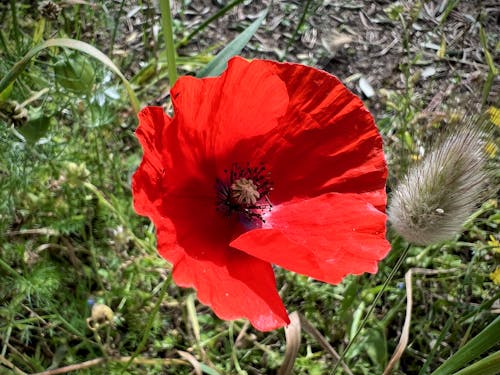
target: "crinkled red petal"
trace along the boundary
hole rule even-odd
[[[145,107],[139,114],[139,125],[135,133],[143,148],[143,158],[132,179],[132,187],[134,206],[135,211],[141,215],[152,217],[157,217],[159,207],[161,206],[163,197],[161,191],[162,179],[164,168],[162,158],[162,153],[166,147],[166,143],[164,135],[171,121],[170,117],[166,115],[161,107]]]
[[[306,200],[296,200],[276,206],[266,218],[266,229],[257,229],[244,233],[231,242],[232,246],[260,259],[279,265],[289,270],[306,275],[328,283],[339,283],[347,274],[375,273],[377,269],[377,262],[384,257],[390,249],[390,245],[385,238],[386,215],[369,203],[353,194],[330,193]]]
[[[201,159],[196,147],[190,147],[197,139],[190,139],[191,134],[180,131],[177,120],[172,120],[158,107],[148,107],[139,114],[140,123],[136,133],[144,152],[143,160],[133,177],[134,207],[139,214],[149,216],[157,228],[158,252],[174,265],[173,278],[178,285],[197,289],[200,301],[210,306],[221,319],[247,318],[256,328],[265,331],[280,327],[289,323],[287,312],[277,292],[273,270],[269,263],[228,247],[233,234],[241,231],[237,224],[215,211],[215,171],[210,175],[210,162]],[[207,168],[206,174],[201,173],[200,163]]]
[[[206,156],[210,158],[216,157],[221,169],[230,167],[233,162],[239,161],[234,158],[238,142],[267,133],[276,127],[280,118],[285,114],[288,106],[288,97],[286,85],[270,66],[259,60],[249,62],[241,58],[237,57],[230,60],[228,67],[220,77],[199,79],[192,77],[181,77],[172,89],[171,94],[176,120],[183,132],[198,136],[201,141],[189,147],[199,147]]]
[[[212,308],[216,315],[223,319],[247,318],[256,329],[267,331],[281,327],[289,323],[287,312],[277,291],[273,270],[269,263],[235,249],[229,247],[231,231],[227,230],[230,226],[227,222],[228,219],[214,213],[213,206],[193,199],[177,198],[168,202],[168,215],[175,227],[174,231],[171,225],[157,225],[158,247],[160,254],[174,265],[173,277],[176,284],[185,287],[192,287],[196,289],[199,300]]]
[[[276,204],[288,201],[297,197],[313,197],[329,192],[358,193],[381,210],[385,209],[386,200],[385,191],[385,184],[387,173],[381,138],[372,117],[358,97],[353,94],[335,77],[323,71],[296,64],[284,64],[268,61],[264,64],[273,69],[285,82],[289,97],[289,105],[286,115],[280,119],[279,125],[263,136],[246,140],[238,145],[239,158],[262,161],[270,168],[275,188],[270,199]]]
[[[352,94],[334,77],[327,73],[299,65],[256,60],[250,63],[240,58],[229,61],[229,68],[218,78],[197,79],[182,76],[171,91],[175,114],[173,121],[158,108],[148,108],[141,113],[137,135],[144,149],[144,159],[133,178],[134,207],[138,213],[149,216],[157,227],[159,253],[174,264],[174,278],[178,285],[196,287],[201,301],[211,306],[223,320],[246,316],[257,329],[268,330],[287,324],[288,318],[277,291],[269,261],[325,281],[335,283],[348,273],[375,272],[377,260],[385,256],[389,248],[385,237],[385,180],[387,172],[380,138],[372,118],[359,99]],[[252,230],[238,236],[242,229],[215,211],[215,181],[234,162],[266,165],[275,184],[270,198],[277,206],[266,219],[265,228]],[[229,243],[243,252],[230,248]]]

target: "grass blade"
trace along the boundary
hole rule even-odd
[[[446,322],[445,325],[436,341],[433,345],[431,350],[428,354],[424,363],[418,374],[419,375],[424,375],[428,373],[428,369],[431,363],[437,352],[438,348],[443,341],[446,335],[447,335],[454,320],[454,318],[451,314],[450,316]]]
[[[197,77],[207,77],[220,75],[225,68],[229,59],[241,52],[241,51],[252,37],[260,26],[267,14],[267,10],[264,10],[261,15],[240,34],[227,45],[223,50],[218,53],[216,57],[207,64],[197,75]]]
[[[500,315],[496,319],[480,332],[477,336],[472,339],[459,350],[449,358],[437,369],[431,375],[445,375],[450,374],[457,370],[467,363],[475,359],[480,355],[485,352],[493,346],[498,343],[498,332],[500,332]]]
[[[497,351],[489,356],[462,370],[453,375],[475,375],[479,374],[484,375],[494,375],[500,373],[500,351]]]
[[[168,65],[169,84],[172,87],[177,79],[176,58],[176,48],[174,44],[173,37],[173,26],[170,5],[170,0],[160,0],[161,22],[163,33],[165,40],[165,47]]]
[[[188,35],[181,40],[176,46],[177,48],[185,46],[192,38],[207,27],[210,23],[226,14],[227,12],[235,6],[243,2],[243,0],[234,0],[233,2],[229,3],[222,8],[211,16],[197,27]]]
[[[309,8],[310,5],[312,1],[311,0],[307,0],[306,4],[304,6],[302,14],[298,24],[297,25],[291,37],[288,42],[284,52],[281,60],[282,60],[286,57],[291,46],[295,43],[300,30],[302,27],[306,19]]]
[[[323,349],[331,355],[337,362],[341,364],[345,373],[349,375],[354,375],[349,368],[342,359],[343,357],[338,354],[336,350],[332,347],[328,341],[304,316],[299,314],[301,325],[304,331],[313,337]]]
[[[487,42],[486,34],[483,27],[481,25],[480,30],[480,40],[486,62],[488,66],[489,70],[485,82],[483,86],[482,99],[482,104],[485,105],[489,96],[494,80],[498,74],[498,70],[496,67],[490,52],[489,53]]]

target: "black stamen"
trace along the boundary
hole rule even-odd
[[[251,166],[248,161],[243,169],[238,163],[233,163],[230,170],[224,168],[224,180],[216,178],[216,210],[224,214],[229,217],[235,214],[240,218],[252,222],[265,222],[263,215],[267,212],[271,211],[272,205],[269,198],[269,194],[273,189],[273,185],[270,179],[271,172],[266,171],[266,166],[262,163],[258,166]]]

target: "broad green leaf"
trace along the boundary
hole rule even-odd
[[[234,39],[209,62],[197,75],[197,77],[205,77],[216,76],[222,73],[225,68],[230,58],[240,53],[241,51],[252,37],[260,26],[262,22],[267,14],[267,10],[265,9],[259,17],[240,34]]]
[[[95,79],[95,73],[92,65],[84,55],[75,53],[72,53],[70,56],[59,59],[53,66],[57,83],[67,90],[76,94],[86,94],[91,92]]]
[[[41,138],[45,136],[50,126],[51,118],[44,116],[42,116],[31,120],[18,129],[19,133],[21,133],[27,142],[31,143],[35,143]]]
[[[500,328],[500,315],[497,318],[472,339],[449,358],[438,368],[431,375],[445,375],[454,373],[457,370],[461,368],[466,364],[474,360],[498,343]]]

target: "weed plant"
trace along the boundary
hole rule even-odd
[[[132,134],[137,124],[134,111],[120,80],[107,67],[87,54],[51,46],[32,58],[14,82],[0,96],[0,374],[44,373],[67,365],[76,365],[79,374],[268,374],[279,371],[287,345],[283,329],[264,334],[254,330],[244,321],[226,322],[218,320],[209,309],[196,301],[193,291],[180,288],[169,282],[170,266],[156,254],[153,226],[132,211],[130,179],[140,160],[140,147]],[[405,317],[406,297],[404,274],[411,268],[440,271],[432,274],[418,273],[414,276],[413,309],[409,342],[393,374],[429,374],[498,317],[500,290],[489,277],[499,264],[498,228],[500,221],[497,198],[486,201],[465,225],[465,232],[444,244],[408,247],[406,242],[390,231],[392,250],[375,275],[351,276],[335,287],[278,269],[277,279],[286,306],[299,312],[341,356],[353,374],[381,374],[398,342]],[[156,36],[160,20],[158,11],[149,0],[132,6],[124,2],[68,2],[12,1],[0,3],[0,79],[6,76],[31,48],[49,38],[60,37],[81,40],[106,53],[132,84],[142,103],[167,105],[168,73],[163,39]],[[425,88],[416,85],[414,74],[421,58],[412,49],[412,31],[425,2],[416,2],[415,7],[389,9],[402,35],[403,55],[397,71],[403,76],[404,87],[387,90],[383,103],[368,102],[377,109],[377,120],[385,137],[392,174],[389,189],[404,172],[413,159],[419,159],[429,137],[459,110],[457,102],[442,103],[442,117],[423,121]],[[205,49],[202,35],[213,22],[222,25],[236,17],[235,3],[241,12],[264,8],[262,2],[231,2],[197,35],[189,17],[209,17],[194,15],[190,0],[174,3],[174,38],[179,44],[178,68],[181,75],[200,69],[219,46],[215,42]],[[312,26],[306,20],[318,13],[321,1],[307,1],[307,7],[291,0],[278,4],[291,15],[283,20],[288,36],[280,57],[296,60],[300,59],[300,37]],[[303,335],[294,370],[296,374],[341,374],[343,367],[334,370],[334,353],[309,332]],[[487,28],[483,35],[483,46],[494,55],[481,63],[492,74],[498,51]],[[475,100],[483,95],[485,107],[495,105],[494,80],[489,87],[468,94]],[[242,53],[250,58],[265,55],[255,38]],[[478,354],[474,361],[499,352],[498,342]],[[384,289],[384,282],[404,254],[400,268]],[[112,311],[99,313],[92,309],[97,304],[107,305]],[[199,11],[205,2],[193,2]],[[246,20],[238,26],[245,29],[250,22]],[[320,62],[321,49],[312,63]],[[348,352],[345,347],[356,336]],[[269,22],[261,27],[266,34]]]

